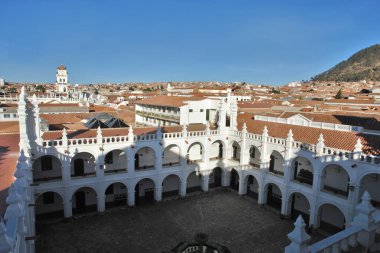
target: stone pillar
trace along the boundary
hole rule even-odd
[[[247,193],[247,186],[244,178],[243,177],[243,173],[242,171],[239,175],[239,187],[238,194],[241,195],[246,195]]]
[[[223,187],[229,187],[230,185],[230,172],[226,171],[227,170],[222,170],[222,181],[221,179],[222,183],[221,181]]]
[[[267,173],[263,170],[264,171],[260,171],[260,175],[259,179],[260,179],[258,190],[258,203],[259,205],[263,205],[266,204],[266,200],[264,184],[265,173]]]
[[[97,196],[97,211],[100,212],[104,212],[105,210],[105,197],[104,192],[103,194],[99,194],[99,196]]]
[[[203,173],[201,179],[201,187],[203,192],[208,192],[209,188],[209,174],[207,173]]]
[[[128,175],[131,177],[129,178],[134,178],[135,176],[135,159],[133,149],[130,147],[129,146],[126,150],[127,156],[127,163]]]
[[[156,202],[160,202],[162,199],[162,187],[161,185],[156,187],[155,188],[155,200]]]
[[[127,200],[128,202],[128,206],[131,207],[135,206],[135,190],[134,188],[128,191],[128,196]]]
[[[72,217],[72,196],[68,187],[65,187],[64,190],[64,201],[63,199],[64,205],[64,217],[67,218]]]
[[[62,176],[63,184],[65,185],[69,185],[71,180],[71,165],[70,160],[71,162],[71,157],[69,156],[64,156],[63,160],[62,158],[61,160],[62,164]]]
[[[187,193],[186,194],[187,180],[185,179],[180,181],[180,186],[179,193],[181,197],[186,197]]]
[[[240,160],[240,164],[244,165],[249,164],[250,155],[249,152],[250,151],[248,147],[247,146],[246,140],[247,132],[247,127],[245,121],[242,128],[242,140],[241,145]]]
[[[64,203],[64,217],[67,218],[72,217],[72,199],[65,199],[63,205]]]

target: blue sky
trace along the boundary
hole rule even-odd
[[[55,68],[62,63],[68,67],[70,83],[80,83],[150,81],[218,81],[224,82],[241,81],[255,83],[281,85],[296,80],[305,80],[318,73],[324,71],[363,48],[380,43],[380,1],[372,0],[351,1],[347,0],[292,0],[264,1],[242,0],[139,0],[132,1],[77,0],[0,0],[0,76],[10,81],[27,82],[55,82]]]

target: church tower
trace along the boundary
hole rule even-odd
[[[67,93],[68,89],[68,74],[67,70],[65,66],[61,64],[57,69],[56,76],[56,81],[57,89],[59,93]]]

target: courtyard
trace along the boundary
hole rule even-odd
[[[124,207],[111,209],[102,214],[92,213],[75,217],[69,220],[53,221],[38,224],[38,239],[36,243],[36,253],[63,252],[117,252],[140,253],[160,253],[171,250],[180,242],[193,239],[194,235],[200,232],[208,233],[210,240],[228,247],[233,253],[268,253],[283,252],[285,246],[289,244],[287,234],[293,230],[293,222],[288,220],[281,220],[278,212],[268,207],[260,207],[252,197],[239,197],[236,192],[232,190],[219,188],[207,193],[196,193],[184,199],[170,200],[155,204],[137,206],[133,208]]]

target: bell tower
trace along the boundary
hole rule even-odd
[[[57,89],[59,93],[67,93],[68,89],[68,74],[67,70],[65,66],[61,64],[57,69],[56,76],[56,81]]]

